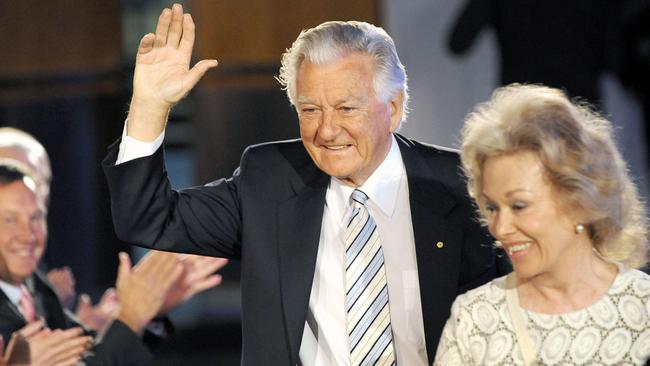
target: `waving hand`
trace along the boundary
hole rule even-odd
[[[181,4],[174,4],[171,9],[166,8],[162,11],[154,34],[150,33],[141,38],[137,53],[133,85],[133,94],[129,114],[127,134],[139,140],[146,141],[153,141],[164,129],[168,113],[172,106],[186,96],[189,92],[209,69],[217,66],[217,60],[203,60],[190,68],[191,58],[195,35],[195,26],[190,14],[184,14]]]

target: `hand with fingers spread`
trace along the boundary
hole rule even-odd
[[[117,318],[135,332],[141,334],[146,325],[158,314],[172,285],[179,279],[183,270],[178,255],[174,253],[152,251],[142,258],[138,264],[132,269],[130,259],[126,253],[119,253],[120,262],[116,287],[118,298],[120,302],[120,308]]]
[[[222,258],[183,254],[175,254],[179,257],[183,270],[181,275],[171,288],[166,297],[163,305],[161,309],[162,314],[183,303],[198,293],[219,285],[222,281],[221,275],[214,273],[228,263],[228,259]]]
[[[83,353],[89,349],[92,344],[92,337],[83,335],[82,329],[78,327],[62,330],[59,329],[53,330],[45,328],[43,322],[39,320],[31,323],[17,331],[13,336],[7,348],[6,360],[8,365],[28,364],[32,366],[44,366],[55,365],[59,366],[74,365],[78,363],[81,358]]]
[[[174,4],[171,9],[164,9],[159,18],[156,29],[155,34],[149,33],[142,38],[137,52],[133,86],[133,93],[129,113],[127,131],[128,135],[142,141],[152,141],[160,135],[164,129],[168,113],[172,106],[182,99],[194,86],[209,69],[217,66],[217,60],[202,60],[190,69],[190,65],[195,35],[195,26],[190,14],[183,14],[182,4]]]
[[[116,291],[114,288],[109,288],[104,293],[98,304],[93,305],[90,297],[86,294],[81,295],[77,306],[76,315],[83,325],[100,333],[104,332],[111,323],[117,316],[120,306]]]

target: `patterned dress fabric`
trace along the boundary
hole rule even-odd
[[[638,270],[622,268],[605,296],[593,304],[578,311],[557,315],[551,315],[522,310],[522,315],[536,352],[538,363],[545,365],[643,365],[650,356],[650,276]],[[438,348],[435,365],[524,365],[506,303],[504,276],[458,297],[453,304],[451,315],[445,326]]]

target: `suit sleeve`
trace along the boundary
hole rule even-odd
[[[137,366],[149,364],[153,360],[153,355],[136,334],[127,326],[116,319],[101,338],[101,340],[95,345],[84,359],[85,364],[89,366]]]
[[[126,243],[162,250],[232,258],[238,258],[240,254],[241,224],[240,204],[238,194],[239,168],[231,178],[219,180],[204,186],[175,191],[171,189],[164,163],[164,148],[160,148],[151,156],[136,159],[114,166],[117,155],[117,142],[111,146],[103,164],[111,199],[112,216],[117,236]]]
[[[485,228],[480,225],[477,220],[472,219],[465,232],[462,249],[460,281],[458,294],[462,294],[469,290],[473,289],[507,273],[511,272],[511,266],[507,258],[504,253],[493,245],[493,240]],[[473,218],[473,213],[468,212],[468,217]]]
[[[459,167],[455,170],[459,173],[452,178],[457,180],[450,187],[456,196],[459,207],[454,215],[463,228],[459,279],[457,296],[488,282],[495,278],[503,276],[511,271],[511,265],[502,250],[495,247],[493,239],[485,226],[481,225],[473,201],[469,196],[466,190],[465,182]]]

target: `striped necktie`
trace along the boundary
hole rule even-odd
[[[347,226],[345,235],[346,251],[346,302],[351,362],[352,366],[363,365],[396,365],[392,340],[392,332],[390,321],[387,284],[384,266],[384,258],[376,223],[369,213],[365,205],[368,197],[364,192],[355,189],[351,197],[353,210]]]

